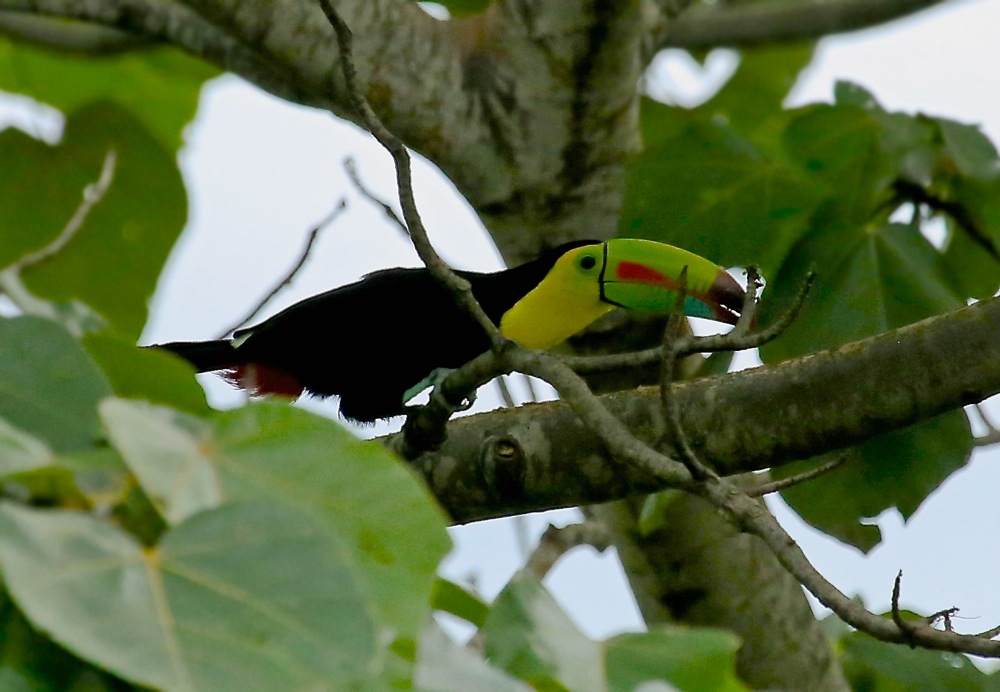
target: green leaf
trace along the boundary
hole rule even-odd
[[[965,466],[971,456],[973,443],[968,420],[962,411],[954,411],[908,429],[880,436],[851,449],[849,459],[843,466],[817,479],[781,491],[782,497],[807,522],[834,537],[867,552],[880,542],[880,532],[877,526],[861,523],[895,506],[907,520],[925,499],[950,475]],[[807,462],[789,465],[773,471],[775,477],[787,477],[839,454],[835,453]]]
[[[641,123],[646,149],[627,167],[626,194],[619,229],[620,236],[645,238],[678,245],[725,266],[758,264],[766,275],[772,271],[805,227],[818,198],[814,187],[802,173],[782,162],[765,158],[750,142],[736,135],[724,124],[717,122],[692,122],[671,138],[656,134],[660,122],[672,118],[671,109],[644,100]]]
[[[103,374],[90,359],[82,347],[63,329],[53,322],[35,317],[20,317],[9,319],[0,318],[0,416],[14,426],[46,443],[53,451],[60,452],[89,447],[102,436],[96,410],[98,401],[110,393],[110,388]]]
[[[0,688],[6,692],[37,692],[37,688],[21,673],[8,665],[4,665],[0,667]]]
[[[584,636],[538,582],[529,574],[522,572],[515,576],[495,600],[483,630],[487,660],[541,690],[570,690],[577,692],[604,690],[627,692],[638,689],[646,682],[669,682],[675,689],[712,692],[745,689],[735,676],[735,656],[740,641],[729,632],[681,627],[665,627],[646,633],[620,635],[600,644]]]
[[[915,228],[898,224],[870,227],[833,223],[819,225],[794,248],[766,293],[761,309],[761,319],[766,324],[790,305],[798,291],[802,279],[811,267],[815,269],[817,278],[805,307],[791,326],[776,340],[760,349],[762,360],[773,363],[881,333],[965,305],[940,255]]]
[[[960,295],[981,299],[992,297],[1000,287],[1000,261],[989,253],[963,230],[950,223],[950,235],[943,253],[943,259],[949,269],[950,274],[959,287]]]
[[[107,332],[97,334],[91,333],[83,336],[83,344],[91,356],[103,370],[116,396],[124,398],[142,399],[159,404],[166,404],[190,413],[205,415],[210,412],[203,390],[194,377],[193,368],[187,363],[159,349],[140,348]]]
[[[439,626],[432,621],[420,638],[419,656],[413,678],[416,689],[428,692],[529,692],[530,687],[494,668],[478,656],[468,647],[458,645],[451,641]]]
[[[479,628],[484,625],[489,612],[489,605],[480,598],[455,582],[439,577],[435,582],[430,603],[434,609],[449,613],[470,623]]]
[[[951,692],[983,692],[1000,689],[1000,680],[995,673],[991,675],[984,674],[965,656],[948,652],[932,651],[880,642],[862,633],[852,633],[843,638],[841,644],[841,657],[845,674],[853,689],[869,692],[907,692],[911,690],[947,690]]]
[[[197,513],[220,506],[223,502],[223,488],[211,458],[216,452],[213,437],[213,427],[209,421],[162,407],[155,407],[111,397],[100,405],[100,411],[112,441],[162,517],[171,525],[176,526]]]
[[[178,690],[213,689],[300,689],[323,682],[345,689],[369,679],[378,669],[376,635],[357,576],[333,537],[303,512],[265,504],[229,506],[199,514],[167,534],[155,549],[143,549],[130,535],[81,513],[62,511],[42,511],[0,504],[0,554],[6,582],[15,600],[32,621],[74,652],[138,684]]]
[[[23,689],[18,685],[27,682],[29,692],[123,692],[124,685],[122,681],[74,656],[43,634],[27,620],[5,590],[0,589],[0,629],[3,633],[2,642],[2,652],[3,664],[0,668],[0,690],[11,692]]]
[[[680,496],[681,491],[674,489],[667,489],[645,497],[637,521],[637,528],[641,536],[648,536],[663,526],[666,519],[666,511],[676,498]]]
[[[167,256],[186,221],[186,195],[173,153],[156,140],[132,114],[109,103],[91,106],[68,116],[64,143],[56,148],[37,142],[14,130],[0,133],[0,160],[14,162],[0,169],[0,197],[11,202],[0,206],[0,267],[7,265],[29,251],[45,247],[60,233],[78,206],[85,186],[96,180],[107,152],[114,149],[117,159],[114,179],[105,197],[92,210],[81,228],[64,249],[51,258],[22,271],[23,284],[38,297],[59,301],[78,299],[96,310],[124,335],[136,339],[146,321],[147,305]]]
[[[101,405],[102,416],[113,442],[154,502],[173,522],[221,502],[264,500],[285,503],[308,511],[341,537],[371,591],[380,618],[392,623],[398,635],[415,640],[427,614],[438,563],[450,546],[442,514],[412,473],[377,443],[359,441],[335,423],[281,403],[261,403],[203,419],[144,403],[110,399]]]
[[[788,112],[782,109],[782,103],[795,84],[801,71],[812,62],[814,43],[765,45],[741,50],[739,66],[734,74],[715,97],[692,111],[693,115],[704,120],[723,117],[734,131],[752,139],[762,149],[771,150],[777,147],[780,131],[788,120]]]
[[[203,82],[219,73],[218,69],[175,49],[153,49],[100,57],[75,56],[68,60],[66,55],[0,37],[0,90],[27,95],[68,113],[85,105],[100,101],[113,101],[131,110],[171,153],[180,147],[183,127],[194,118]]]
[[[604,689],[600,646],[582,634],[542,586],[529,573],[521,572],[514,577],[495,600],[483,629],[486,655],[491,662],[530,684],[536,689],[582,692]]]
[[[747,690],[736,676],[735,656],[740,643],[738,638],[730,632],[703,628],[659,627],[651,632],[622,634],[605,642],[608,689],[614,692],[631,692],[640,688],[643,683],[654,681],[666,681],[675,688],[687,692],[719,692]]]
[[[822,182],[827,188],[827,199],[818,214],[828,222],[841,221],[860,226],[869,222],[875,210],[891,196],[891,184],[894,177],[892,162],[882,148],[880,138],[881,131],[879,122],[872,114],[855,105],[824,105],[806,107],[790,122],[784,133],[784,143],[789,159],[798,164],[811,180]]]
[[[816,267],[817,279],[806,307],[781,338],[760,349],[762,360],[773,363],[881,333],[963,305],[938,253],[917,230],[909,226],[893,225],[870,228],[832,225],[818,227],[795,248],[778,275],[760,312],[765,324],[792,301],[798,277],[804,276],[808,267]],[[966,416],[960,411],[910,429],[862,444],[849,464],[831,475],[782,492],[790,504],[811,524],[865,551],[879,541],[878,528],[858,523],[894,505],[907,517],[949,474],[965,465],[972,448]],[[802,471],[800,466],[782,468],[781,475]]]
[[[994,180],[1000,175],[1000,158],[995,147],[978,126],[960,123],[946,118],[939,117],[934,119],[940,130],[946,151],[960,173],[964,176],[985,181]]]
[[[4,419],[0,418],[0,479],[16,474],[47,467],[53,463],[53,454],[42,441],[7,423]]]

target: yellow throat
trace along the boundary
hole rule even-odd
[[[548,349],[583,329],[599,317],[614,309],[613,305],[601,301],[599,278],[603,262],[603,249],[601,245],[586,245],[563,254],[541,282],[502,316],[499,330],[506,336],[529,348]]]

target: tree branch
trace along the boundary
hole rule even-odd
[[[943,0],[832,0],[825,2],[814,0],[801,0],[795,3],[716,3],[709,9],[688,12],[671,21],[654,24],[655,36],[652,43],[658,48],[704,49],[723,46],[742,47],[768,43],[800,41],[867,28],[906,16],[941,3]]]
[[[132,51],[157,45],[157,41],[134,33],[103,26],[81,22],[71,22],[19,12],[0,12],[0,34],[8,36],[17,40],[30,42],[52,49],[88,55],[110,55],[118,53]]]
[[[293,101],[304,99],[305,94],[285,67],[265,60],[254,48],[252,41],[244,41],[207,21],[192,8],[176,0],[0,0],[0,11],[6,11],[76,20],[122,31],[152,40],[168,42],[183,50],[222,68],[239,74],[277,95]]]
[[[674,385],[684,428],[700,456],[722,475],[751,471],[839,449],[985,399],[1000,390],[1000,299],[992,299],[872,338],[770,367]],[[529,511],[600,502],[663,489],[667,484],[654,473],[611,459],[596,432],[563,403],[552,402],[458,419],[449,425],[448,440],[439,452],[426,454],[414,462],[443,506],[458,523]],[[607,395],[600,400],[613,416],[647,443],[666,448],[673,446],[660,414],[659,389],[642,387],[639,391]]]

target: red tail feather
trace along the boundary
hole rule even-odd
[[[220,373],[227,382],[236,387],[245,391],[254,396],[273,394],[294,398],[298,397],[303,393],[304,389],[300,382],[292,376],[280,370],[268,366],[255,363],[247,363],[226,370]]]

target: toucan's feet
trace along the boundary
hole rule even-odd
[[[431,394],[431,400],[436,406],[440,406],[453,413],[465,411],[469,409],[475,404],[477,396],[474,391],[459,404],[447,399],[444,395],[441,387],[436,385]]]
[[[436,368],[419,382],[405,391],[402,398],[402,405],[407,403],[428,388],[432,388],[436,391],[452,369],[448,368]]]
[[[436,405],[452,412],[458,412],[467,410],[475,403],[476,397],[474,393],[462,402],[457,404],[445,398],[441,390],[441,385],[453,369],[447,368],[437,368],[421,381],[406,391],[403,396],[403,403],[408,402],[429,387],[432,387],[431,399]]]

